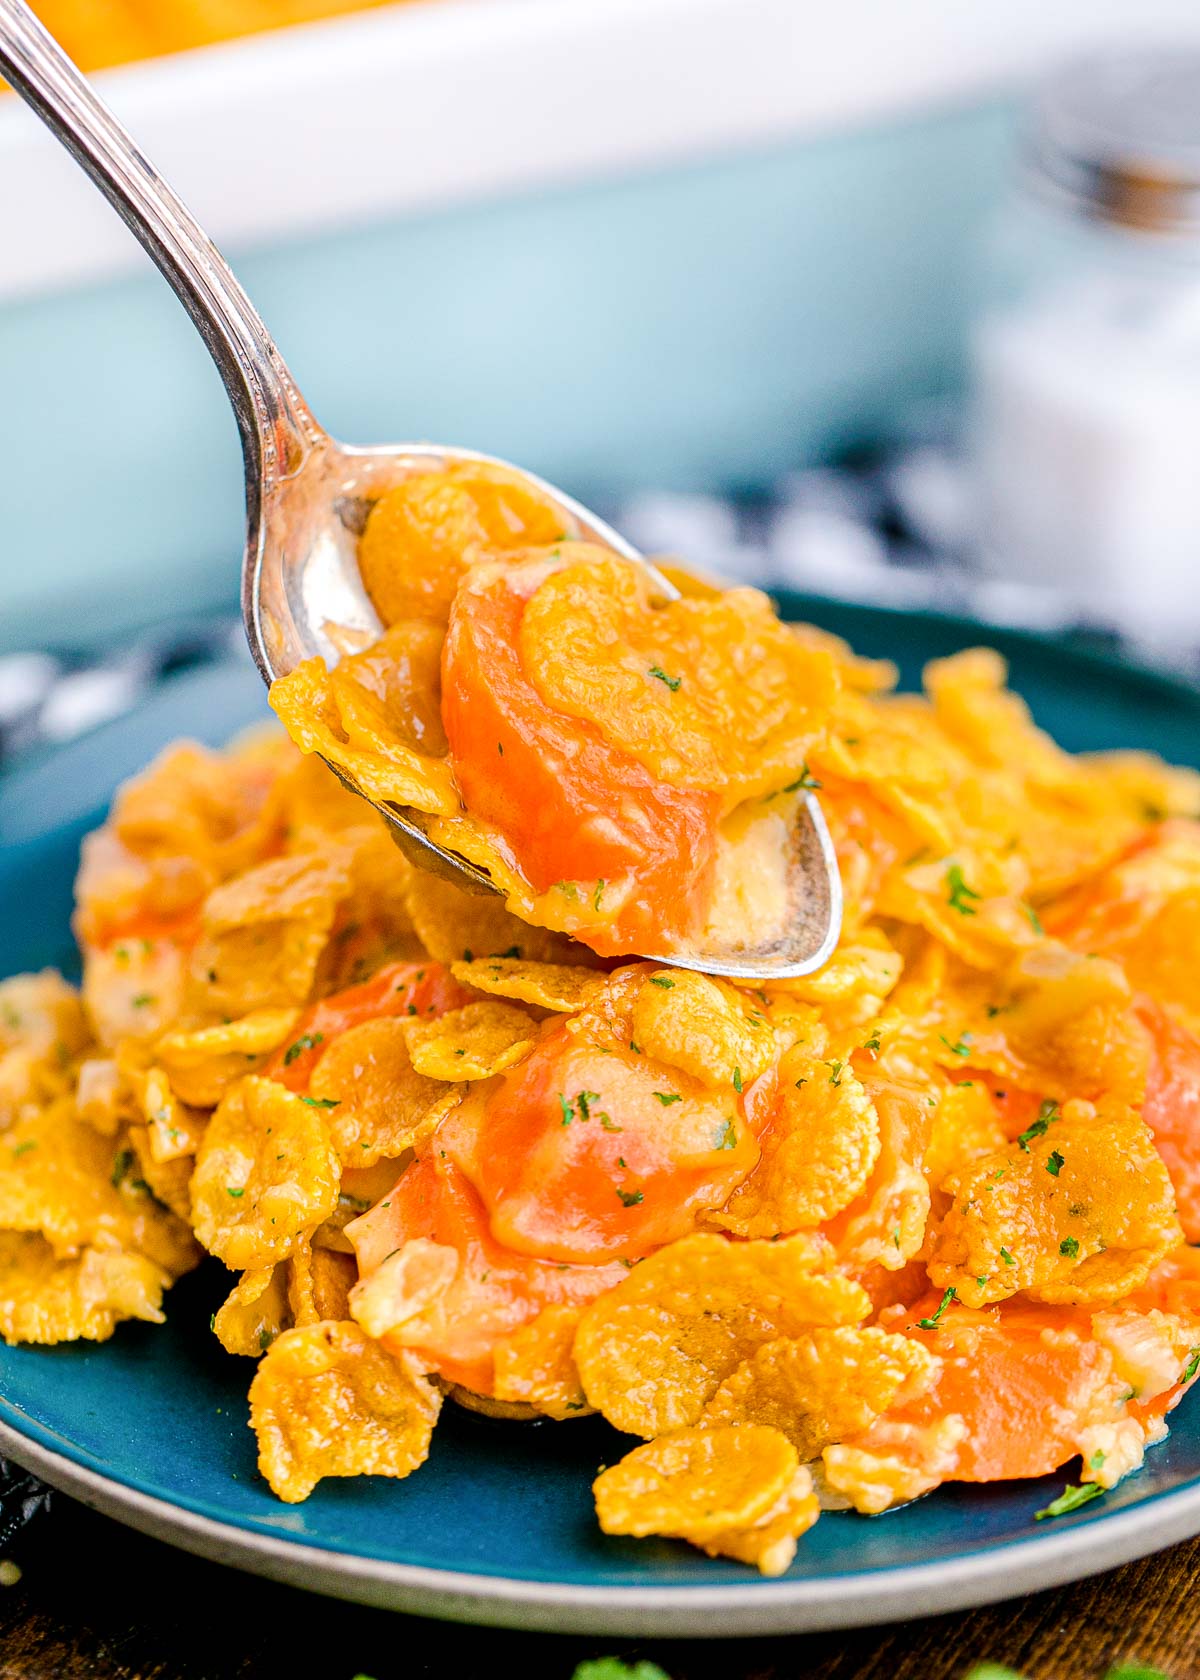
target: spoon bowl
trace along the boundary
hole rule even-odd
[[[310,413],[262,320],[215,246],[23,0],[0,0],[0,71],[90,175],[155,261],[200,331],[221,375],[238,421],[243,449],[247,521],[242,577],[242,614],[252,656],[268,684],[316,654],[335,664],[339,656],[330,627],[378,635],[383,628],[360,580],[357,543],[372,503],[405,476],[459,462],[489,462],[517,472],[563,513],[565,527],[645,569],[660,600],[677,599],[679,592],[616,532],[570,497],[529,473],[470,450],[420,443],[364,448],[342,445],[323,432]],[[787,910],[774,937],[754,946],[637,954],[655,961],[756,982],[804,975],[829,960],[841,929],[841,883],[834,849],[816,796],[806,792],[797,802],[787,861]],[[499,891],[484,870],[429,840],[420,812],[370,800],[412,862],[476,893]],[[353,792],[368,797],[339,771]]]

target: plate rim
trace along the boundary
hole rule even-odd
[[[207,1559],[290,1585],[371,1606],[444,1620],[541,1632],[634,1637],[736,1637],[844,1630],[956,1611],[1048,1589],[1103,1572],[1200,1534],[1200,1476],[1109,1513],[1095,1512],[1059,1530],[961,1552],[955,1557],[836,1577],[761,1579],[748,1582],[661,1586],[598,1586],[518,1579],[395,1562],[308,1544],[283,1534],[269,1535],[193,1511],[108,1476],[42,1443],[0,1415],[0,1451],[62,1492],[141,1532]],[[0,1399],[3,1412],[21,1414],[11,1402]]]

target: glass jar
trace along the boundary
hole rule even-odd
[[[1082,614],[1163,641],[1200,641],[1200,52],[1160,49],[1109,53],[1069,66],[1048,81],[1032,108],[1017,178],[986,239],[982,296],[971,333],[971,452],[984,566],[997,576],[1045,585],[1072,599]]]

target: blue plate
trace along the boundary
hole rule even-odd
[[[771,1582],[673,1543],[605,1538],[596,1527],[588,1485],[598,1466],[619,1457],[628,1444],[596,1418],[563,1424],[501,1424],[446,1407],[427,1464],[405,1483],[366,1479],[326,1482],[300,1507],[278,1503],[257,1476],[246,1402],[249,1363],[224,1355],[206,1329],[209,1314],[228,1288],[228,1273],[209,1262],[172,1291],[166,1327],[128,1324],[108,1344],[0,1350],[0,1449],[93,1506],[188,1549],[268,1575],[370,1603],[477,1622],[624,1635],[769,1633],[846,1626],[956,1608],[1046,1586],[1104,1569],[1200,1531],[1200,1412],[1186,1402],[1140,1473],[1075,1514],[1038,1524],[1033,1517],[1065,1478],[990,1487],[952,1486],[882,1519],[828,1513],[804,1540],[791,1572]],[[178,733],[218,742],[265,711],[261,686],[249,669],[231,667],[177,678],[137,713],[0,781],[0,888],[7,972],[49,964],[73,966],[68,923],[72,877],[80,836],[98,821],[115,784]],[[1072,749],[1141,745],[1194,764],[1200,751],[1200,694],[1172,680],[1031,637],[986,633],[1011,659],[1014,678],[1042,722]],[[981,639],[984,633],[958,621],[791,600],[784,606],[847,635],[866,653],[900,655],[906,682],[914,681],[924,660]]]

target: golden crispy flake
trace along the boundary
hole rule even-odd
[[[364,585],[384,624],[411,619],[423,621],[438,650],[455,592],[467,567],[480,556],[531,544],[552,543],[564,535],[562,514],[515,473],[488,463],[460,462],[435,471],[413,474],[385,492],[371,508],[357,556]]]
[[[153,940],[124,940],[102,947],[83,947],[83,999],[95,1035],[102,1047],[111,1051],[125,1040],[150,1040],[173,1023],[182,1009],[185,986],[185,960],[181,949],[168,938]]]
[[[815,1326],[859,1322],[870,1310],[869,1298],[859,1285],[842,1276],[819,1273],[828,1253],[819,1242],[799,1235],[776,1242],[736,1242],[711,1234],[698,1234],[676,1241],[640,1262],[617,1287],[598,1298],[584,1313],[575,1342],[575,1356],[587,1398],[617,1428],[648,1438],[697,1422],[719,1384],[763,1343]]]
[[[106,1138],[76,1118],[71,1100],[61,1099],[36,1116],[23,1120],[0,1138],[0,1229],[41,1233],[58,1257],[72,1257],[87,1247],[140,1252],[173,1277],[195,1266],[199,1254],[185,1225],[152,1197],[135,1173],[133,1150]]]
[[[511,999],[554,1012],[573,1013],[582,1009],[597,998],[607,984],[606,977],[584,967],[535,962],[509,957],[476,957],[471,961],[451,962],[451,972],[457,980],[484,993]]]
[[[1131,1104],[1140,1104],[1144,1091],[1148,1058],[1146,1035],[1132,1012],[1133,991],[1117,963],[1080,955],[1048,940],[1009,966],[995,995],[999,1012],[976,1024],[971,1041],[971,1061],[1054,1098],[1116,1096]]]
[[[165,1161],[156,1160],[150,1128],[143,1125],[131,1124],[125,1135],[134,1154],[136,1170],[130,1174],[131,1184],[136,1188],[139,1180],[156,1200],[168,1208],[185,1224],[190,1223],[190,1184],[194,1163],[193,1156],[178,1156]]]
[[[7,1343],[54,1343],[83,1339],[101,1341],[111,1336],[118,1322],[132,1318],[162,1323],[161,1298],[171,1278],[144,1255],[116,1250],[85,1248],[74,1258],[58,1259],[48,1241],[34,1232],[0,1231],[0,1333]]]
[[[646,1055],[684,1070],[705,1085],[748,1086],[775,1063],[777,1052],[775,1036],[758,1001],[730,984],[695,972],[675,969],[668,975],[648,976],[639,987],[633,1003],[633,1036]],[[671,980],[670,988],[654,982],[665,977]]]
[[[266,798],[273,776],[286,761],[287,747],[274,729],[268,734],[242,740],[222,754],[185,740],[168,748],[144,771],[121,786],[109,821],[113,835],[134,857],[149,860],[195,859],[211,882],[251,866],[260,857],[271,830]],[[177,888],[191,885],[191,873],[184,871],[185,881],[176,883]]]
[[[415,1069],[410,1056],[405,1025],[399,1018],[385,1018],[360,1023],[337,1036],[323,1052],[309,1083],[312,1096],[337,1104],[327,1111],[333,1141],[346,1167],[365,1168],[384,1158],[396,1157],[426,1136],[440,1115],[438,1104],[446,1085]]]
[[[924,928],[967,964],[984,969],[997,968],[1037,941],[1025,898],[1029,885],[1029,871],[1022,856],[1016,850],[998,852],[961,845],[928,861],[922,856],[889,874],[878,895],[877,912]]]
[[[288,1300],[293,1323],[300,1326],[326,1321],[343,1321],[350,1319],[349,1294],[357,1279],[357,1266],[352,1255],[311,1247],[305,1244],[286,1262]]]
[[[392,1355],[350,1322],[331,1322],[288,1330],[271,1343],[259,1366],[250,1389],[251,1424],[259,1442],[259,1469],[279,1498],[291,1504],[304,1500],[324,1476],[376,1475],[404,1478],[424,1461],[441,1404],[441,1395],[410,1357]]]
[[[244,1272],[213,1320],[213,1330],[228,1353],[258,1358],[285,1329],[348,1318],[348,1295],[357,1271],[351,1255],[311,1248],[303,1242],[291,1258],[274,1266]]]
[[[841,1326],[814,1329],[799,1337],[765,1343],[721,1384],[704,1411],[705,1426],[744,1423],[766,1424],[783,1433],[796,1447],[802,1462],[816,1459],[827,1445],[861,1433],[894,1402],[915,1396],[928,1385],[938,1364],[934,1356],[910,1339],[872,1327]]]
[[[272,1081],[250,1075],[228,1093],[213,1115],[198,1154],[191,1188],[194,1229],[201,1243],[234,1270],[263,1268],[293,1253],[306,1232],[330,1216],[337,1204],[340,1166],[330,1135],[328,1110],[313,1099],[296,1096]]]
[[[89,1041],[89,1031],[78,993],[53,971],[46,970],[36,974],[21,974],[0,982],[0,1129],[14,1122],[25,1109],[61,1096],[70,1086],[73,1060]]]
[[[134,1113],[130,1121],[144,1121],[149,1133],[149,1145],[154,1161],[163,1164],[195,1155],[207,1123],[208,1114],[178,1100],[164,1070],[159,1066],[142,1067],[140,1055],[125,1056],[123,1046],[118,1055],[118,1065],[133,1100]]]
[[[360,800],[354,800],[361,825],[339,831],[339,839],[353,847],[350,891],[340,906],[334,928],[323,952],[314,980],[313,995],[324,996],[363,982],[384,965],[396,961],[420,962],[426,955],[406,906],[414,869],[398,849],[387,826],[373,819],[362,827],[361,818],[369,814]],[[317,763],[328,781],[335,780]]]
[[[732,589],[713,599],[686,599],[654,607],[645,572],[594,545],[569,543],[558,547],[563,563],[536,588],[523,613],[519,634],[521,662],[545,702],[555,711],[590,722],[613,746],[632,755],[658,778],[678,787],[719,791],[728,810],[748,798],[776,791],[796,778],[838,689],[835,665],[827,651],[806,647],[779,623],[767,598],[753,589]],[[655,677],[668,648],[671,682]]]
[[[573,1344],[582,1309],[571,1305],[553,1305],[516,1331],[500,1338],[494,1346],[495,1374],[495,1398],[503,1402],[528,1404],[537,1412],[560,1420],[590,1412],[573,1358]]]
[[[431,1079],[454,1082],[486,1079],[515,1065],[527,1054],[538,1038],[538,1024],[520,1007],[500,1001],[485,1000],[468,1004],[427,1022],[414,1021],[407,1026],[408,1045],[414,1068]]]
[[[756,1567],[764,1576],[773,1577],[784,1574],[794,1561],[797,1540],[816,1522],[821,1510],[810,1470],[800,1465],[792,1479],[773,1506],[751,1527],[727,1530],[704,1541],[700,1547],[710,1556],[727,1556]]]
[[[245,1271],[214,1316],[212,1328],[224,1349],[230,1354],[258,1358],[292,1321],[287,1294],[287,1268],[285,1264]]]
[[[606,1534],[661,1535],[687,1540],[713,1555],[726,1554],[758,1565],[764,1574],[778,1574],[789,1566],[795,1551],[795,1539],[816,1521],[818,1509],[809,1474],[799,1466],[794,1448],[779,1431],[755,1425],[684,1430],[637,1447],[616,1465],[603,1471],[593,1485],[599,1524]]]
[[[925,1169],[931,1188],[938,1188],[950,1173],[982,1155],[1004,1148],[1006,1138],[987,1088],[980,1080],[973,1079],[949,1083],[941,1092],[936,1107],[931,1109],[932,1123],[930,1139],[925,1158]]]
[[[1090,1104],[1072,1101],[1060,1111],[1049,1108],[1021,1140],[982,1158],[946,1180],[945,1189],[954,1199],[935,1238],[928,1274],[938,1288],[954,1287],[961,1302],[976,1308],[1024,1290],[1037,1300],[1058,1303],[1115,1301],[1146,1280],[1151,1268],[1182,1240],[1170,1182],[1145,1122],[1132,1112],[1097,1115]]]
[[[798,1046],[787,1053],[780,1064],[779,1094],[766,1132],[760,1137],[763,1159],[711,1222],[741,1237],[762,1237],[814,1228],[841,1212],[863,1191],[880,1151],[878,1118],[872,1101],[849,1066],[837,1060],[816,1059]]]
[[[533,927],[510,913],[498,897],[469,893],[430,874],[417,871],[407,895],[408,910],[424,947],[432,959],[449,964],[485,956],[507,957],[532,962],[568,964],[586,955],[570,940],[545,928]]]
[[[299,1014],[294,1008],[258,1009],[235,1020],[202,1027],[169,1031],[156,1042],[154,1056],[169,1077],[174,1094],[184,1103],[199,1107],[214,1107],[232,1084],[248,1073],[257,1071],[289,1034]]]
[[[532,1422],[541,1421],[545,1414],[528,1403],[500,1400],[494,1396],[480,1393],[458,1384],[450,1384],[447,1388],[447,1397],[464,1409],[483,1416],[510,1422]],[[586,1407],[583,1415],[590,1415]]]
[[[198,1008],[235,1016],[265,1009],[284,1010],[306,1000],[339,903],[349,890],[351,854],[348,849],[329,845],[324,850],[271,859],[219,886],[205,899],[202,933],[190,960],[190,984]]]
[[[958,1468],[959,1449],[967,1434],[967,1426],[961,1415],[952,1413],[930,1424],[882,1419],[873,1427],[866,1444],[846,1442],[831,1444],[823,1453],[824,1481],[834,1493],[842,1496],[859,1512],[873,1515],[917,1498],[937,1487]]]
[[[928,1093],[874,1072],[860,1075],[879,1119],[879,1152],[863,1191],[825,1227],[825,1234],[835,1247],[840,1263],[862,1276],[875,1266],[890,1272],[902,1271],[923,1246],[931,1201],[924,1165],[930,1134],[932,1110]]]
[[[320,657],[308,659],[272,684],[268,699],[296,745],[305,753],[317,753],[349,778],[368,798],[450,815],[460,807],[447,760],[415,749],[387,726],[399,708],[394,702],[392,688],[396,670],[381,672],[377,659],[369,671],[355,672],[352,657],[342,662],[350,669],[330,671]],[[371,693],[370,683],[384,677],[383,698]]]
[[[769,990],[773,994],[782,994],[811,1004],[844,1006],[851,1001],[862,1004],[866,1013],[873,1016],[899,979],[903,966],[903,958],[879,929],[868,927],[859,931],[853,940],[841,942],[829,962],[818,973],[773,983]]]

